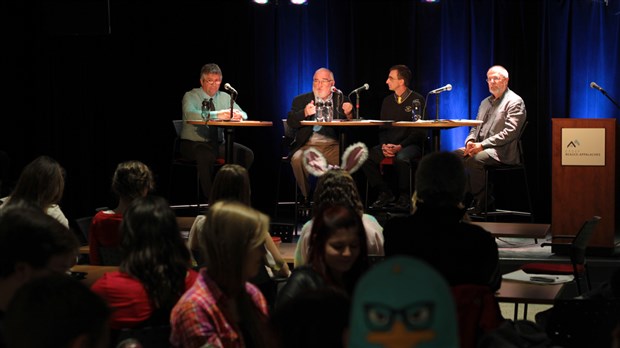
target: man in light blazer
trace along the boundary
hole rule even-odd
[[[522,128],[526,119],[526,109],[523,99],[508,88],[509,76],[508,72],[504,67],[497,65],[491,67],[487,73],[487,81],[491,95],[483,100],[478,108],[477,120],[481,120],[482,124],[472,128],[465,141],[465,146],[455,151],[464,158],[466,169],[469,175],[469,181],[468,190],[474,198],[474,214],[483,211],[488,199],[489,206],[493,205],[493,197],[484,197],[484,168],[490,166],[497,166],[503,164],[518,164],[520,160],[519,154],[518,143]]]

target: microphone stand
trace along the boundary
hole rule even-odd
[[[612,98],[609,96],[607,92],[603,89],[601,89],[600,92],[604,95],[619,109],[620,109],[620,105]]]
[[[359,92],[355,92],[356,96],[356,106],[355,115],[355,119],[359,119],[359,115],[360,101],[360,94]]]
[[[436,95],[436,117],[435,121],[439,121],[439,103],[440,95],[438,92]]]

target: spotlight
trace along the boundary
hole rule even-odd
[[[307,4],[307,0],[290,0],[292,4],[297,5],[303,5]]]
[[[254,3],[261,4],[266,4],[270,1],[268,0],[253,0]]]

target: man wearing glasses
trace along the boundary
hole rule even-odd
[[[518,146],[519,137],[526,118],[526,109],[523,99],[508,88],[509,75],[507,70],[501,66],[497,65],[490,68],[487,73],[487,81],[491,95],[483,100],[478,108],[477,120],[481,120],[482,124],[472,128],[465,141],[465,146],[455,151],[464,157],[466,169],[469,175],[469,184],[468,191],[474,198],[474,209],[470,212],[477,214],[484,211],[485,205],[488,201],[489,212],[493,210],[494,200],[491,195],[484,197],[484,167],[489,166],[497,166],[503,164],[518,164],[520,160]]]
[[[182,100],[183,121],[212,119],[240,121],[247,118],[247,114],[234,101],[232,117],[230,110],[231,96],[227,93],[219,90],[222,80],[222,72],[217,64],[206,64],[201,68],[200,79],[201,87],[186,92]],[[225,152],[224,132],[222,127],[206,127],[202,125],[194,125],[183,123],[183,128],[181,133],[180,152],[183,157],[196,161],[201,185],[204,196],[208,198],[211,190],[214,167],[217,158],[222,157]],[[233,143],[233,162],[241,165],[247,169],[252,165],[254,155],[252,150],[238,143]]]
[[[300,122],[306,120],[314,120],[318,110],[328,118],[339,119],[351,119],[353,106],[346,96],[336,93],[332,93],[332,88],[335,84],[333,72],[326,68],[320,68],[315,72],[313,79],[312,92],[302,94],[294,98],[291,109],[287,115],[287,125],[296,131],[295,139],[291,146],[291,165],[298,185],[306,201],[310,190],[308,179],[308,175],[302,163],[303,151],[310,147],[314,147],[324,155],[330,165],[339,165],[339,146],[336,133],[332,127],[318,126],[302,126]]]

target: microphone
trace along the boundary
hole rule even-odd
[[[233,94],[238,95],[237,89],[236,91],[229,83],[226,83],[224,86],[225,90],[226,90]]]
[[[366,83],[364,85],[352,91],[350,94],[355,93],[357,93],[364,90],[368,90],[369,89],[369,85],[370,84]]]
[[[607,92],[595,82],[591,82],[590,85],[591,88],[596,89],[603,93]]]
[[[342,91],[338,89],[334,86],[333,85],[330,89],[331,92],[335,93],[342,94]]]
[[[450,84],[448,84],[444,86],[436,89],[429,92],[429,94],[437,94],[441,93],[445,91],[451,91],[452,89],[452,85]]]

